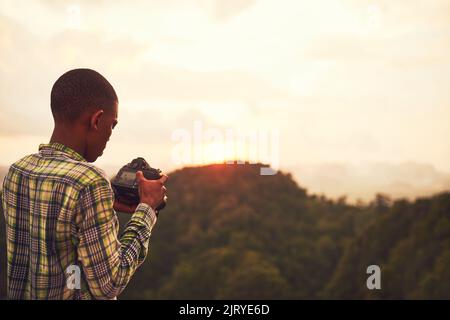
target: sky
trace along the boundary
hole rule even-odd
[[[103,155],[96,163],[100,167],[115,169],[137,156],[143,156],[153,165],[167,172],[183,166],[223,161],[227,158],[258,160],[292,173],[298,183],[312,191],[335,197],[346,194],[351,198],[369,199],[378,191],[398,196],[419,196],[450,189],[450,2],[446,0],[313,0],[215,0],[113,1],[0,0],[0,166],[6,166],[27,154],[36,152],[39,144],[48,141],[53,128],[49,98],[52,85],[59,76],[70,69],[84,67],[98,70],[113,84],[119,97],[119,122]],[[244,136],[256,133],[256,144],[238,139],[239,133]],[[229,135],[232,149],[224,139]]]

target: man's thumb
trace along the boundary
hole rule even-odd
[[[143,174],[142,171],[137,171],[136,174],[136,179],[138,182],[144,179],[145,179]]]

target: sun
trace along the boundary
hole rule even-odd
[[[202,165],[224,163],[232,163],[236,161],[248,161],[247,151],[244,145],[236,144],[229,144],[221,142],[212,142],[210,143],[204,143],[193,148],[193,154],[192,165]]]

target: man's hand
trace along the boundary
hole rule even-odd
[[[155,210],[159,205],[163,202],[167,192],[167,190],[164,184],[168,179],[168,176],[163,174],[161,178],[157,180],[150,180],[146,179],[141,171],[136,172],[136,178],[139,185],[139,190],[140,202],[147,204]]]

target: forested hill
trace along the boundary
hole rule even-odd
[[[171,173],[168,185],[169,204],[161,213],[152,235],[148,257],[120,298],[155,299],[295,299],[350,298],[373,299],[396,298],[450,298],[450,192],[410,202],[400,200],[393,202],[386,196],[377,196],[370,205],[349,205],[342,199],[333,201],[321,196],[309,195],[306,190],[298,186],[289,174],[279,173],[273,176],[263,176],[259,174],[260,165],[211,165],[202,167],[185,168]],[[373,263],[381,267],[381,290],[368,290],[366,286],[367,267]],[[5,282],[4,257],[4,222],[1,218],[1,245],[2,269],[0,267],[2,290]],[[120,214],[122,228],[130,215]]]
[[[156,298],[201,299],[206,298],[257,299],[374,298],[450,298],[450,192],[413,202],[397,201],[393,203],[385,196],[379,196],[368,206],[347,205],[344,199],[332,201],[325,198],[307,194],[306,190],[298,186],[289,174],[280,173],[273,176],[259,176],[259,165],[212,165],[204,167],[185,168],[171,174],[168,184],[170,204],[162,211],[152,236],[149,256],[124,293],[123,298]],[[382,290],[368,290],[366,284],[368,265],[380,265],[382,277]]]

